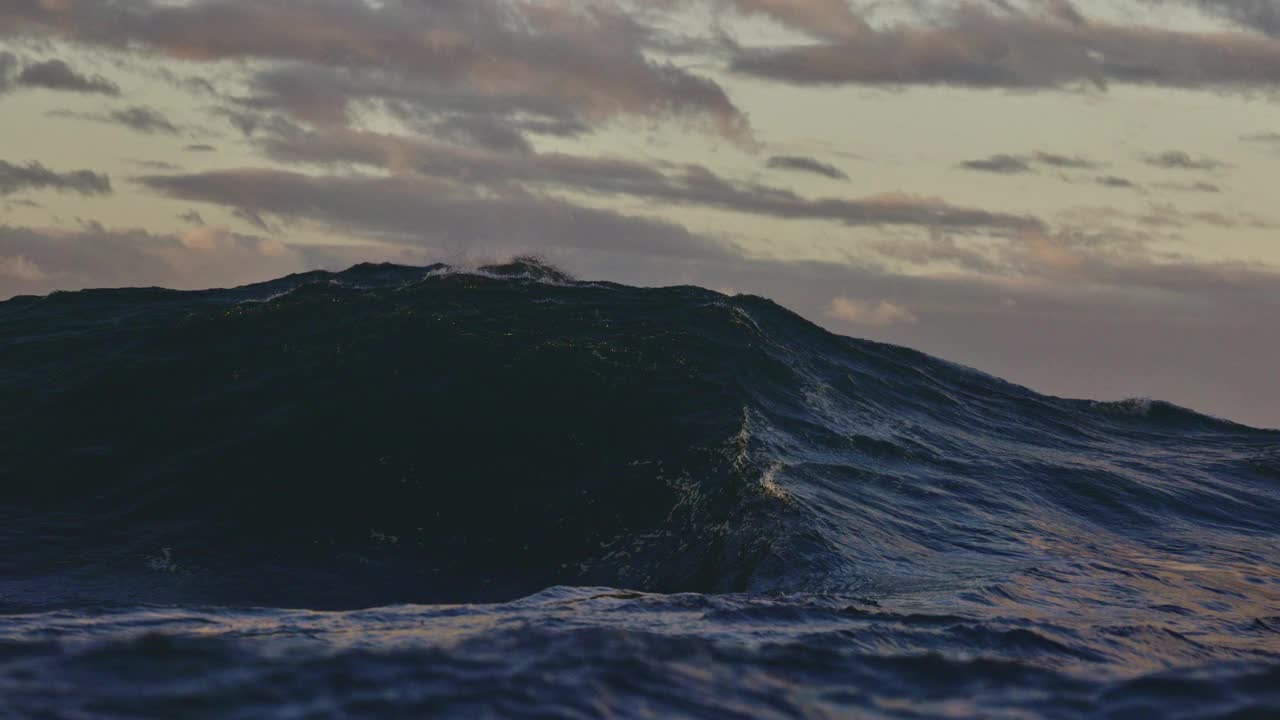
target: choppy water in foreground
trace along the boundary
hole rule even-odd
[[[61,293],[0,303],[0,666],[0,715],[23,717],[842,717],[1269,717],[1280,715],[1280,433],[1247,428],[1154,401],[1102,403],[1051,398],[910,350],[831,335],[768,301],[692,288],[643,289],[575,281],[528,261],[474,272],[379,265],[293,277],[246,288],[188,293],[152,289]]]

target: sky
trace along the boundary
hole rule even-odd
[[[1274,187],[1280,165],[1280,0],[275,0],[6,0],[0,4],[0,298],[95,286],[224,287],[365,261],[478,263],[537,253],[579,277],[648,285],[697,284],[724,292],[763,294],[835,332],[914,347],[1050,394],[1106,400],[1149,396],[1255,426],[1280,428],[1280,215]]]

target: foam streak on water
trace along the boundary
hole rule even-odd
[[[152,289],[63,293],[0,304],[0,613],[0,715],[69,717],[660,716],[705,717],[1265,717],[1280,710],[1280,435],[1203,416],[1158,401],[1094,402],[1054,399],[906,349],[834,336],[766,300],[689,288],[645,289],[577,281],[534,261],[472,271],[363,265],[342,273],[312,273],[245,288],[188,293]]]

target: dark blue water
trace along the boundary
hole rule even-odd
[[[688,287],[648,289],[575,281],[532,261],[475,271],[370,265],[217,291],[105,290],[0,302],[0,715],[55,718],[296,717],[1280,717],[1280,433],[1244,427],[1155,401],[1093,402],[1051,398],[915,351],[832,335],[767,300]]]

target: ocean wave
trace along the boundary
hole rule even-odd
[[[132,717],[301,715],[766,716],[1097,716],[1262,717],[1278,711],[1280,646],[1280,437],[1153,400],[1098,402],[1053,398],[908,349],[833,335],[766,299],[687,287],[643,288],[577,281],[540,261],[471,269],[364,265],[220,291],[104,290],[15,298],[0,307],[0,611],[0,714]]]
[[[0,382],[0,471],[11,536],[39,536],[39,546],[8,560],[7,595],[13,603],[191,601],[350,607],[406,602],[506,599],[558,584],[597,584],[664,592],[800,591],[843,592],[950,586],[1021,569],[1091,563],[1114,573],[1094,573],[1097,601],[1124,605],[1135,588],[1129,577],[1193,557],[1244,573],[1262,555],[1247,548],[1273,535],[1280,505],[1273,476],[1278,433],[1250,429],[1156,402],[1092,403],[1051,398],[910,350],[832,335],[765,299],[684,287],[656,289],[581,283],[536,260],[472,271],[365,264],[341,273],[314,272],[244,288],[188,293],[154,290],[90,291],[0,303],[0,335],[7,360]],[[1157,604],[1169,599],[1155,582],[1139,594]]]

